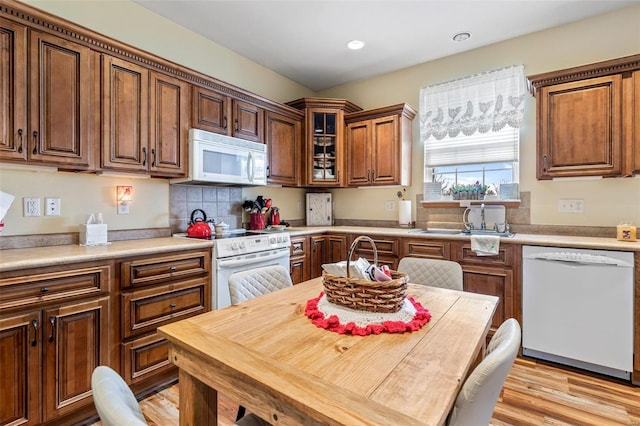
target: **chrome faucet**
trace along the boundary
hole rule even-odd
[[[485,213],[485,205],[483,202],[481,205],[481,230],[486,230]]]

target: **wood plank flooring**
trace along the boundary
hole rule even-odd
[[[530,359],[518,358],[509,374],[500,399],[495,409],[491,425],[496,426],[563,426],[572,425],[579,426],[640,425],[640,388],[612,379],[604,379],[598,376],[557,367]],[[159,426],[178,425],[178,386],[174,385],[141,401],[141,406],[146,417]],[[233,424],[237,409],[237,404],[219,394],[220,426],[229,426]],[[100,421],[92,426],[98,426]]]

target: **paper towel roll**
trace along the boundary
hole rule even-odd
[[[411,200],[399,200],[399,225],[409,225],[411,222]]]

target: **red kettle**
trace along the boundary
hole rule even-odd
[[[209,238],[211,235],[211,229],[208,223],[206,223],[206,213],[201,209],[195,209],[191,214],[191,220],[189,225],[187,229],[187,237],[204,238]],[[198,218],[195,217],[198,212],[202,213],[202,218],[198,217]]]

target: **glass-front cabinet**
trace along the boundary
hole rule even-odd
[[[340,187],[346,185],[346,152],[344,146],[344,133],[345,129],[344,114],[363,110],[359,107],[346,100],[340,99],[312,98],[302,98],[287,104],[305,112],[305,186],[328,187]]]

